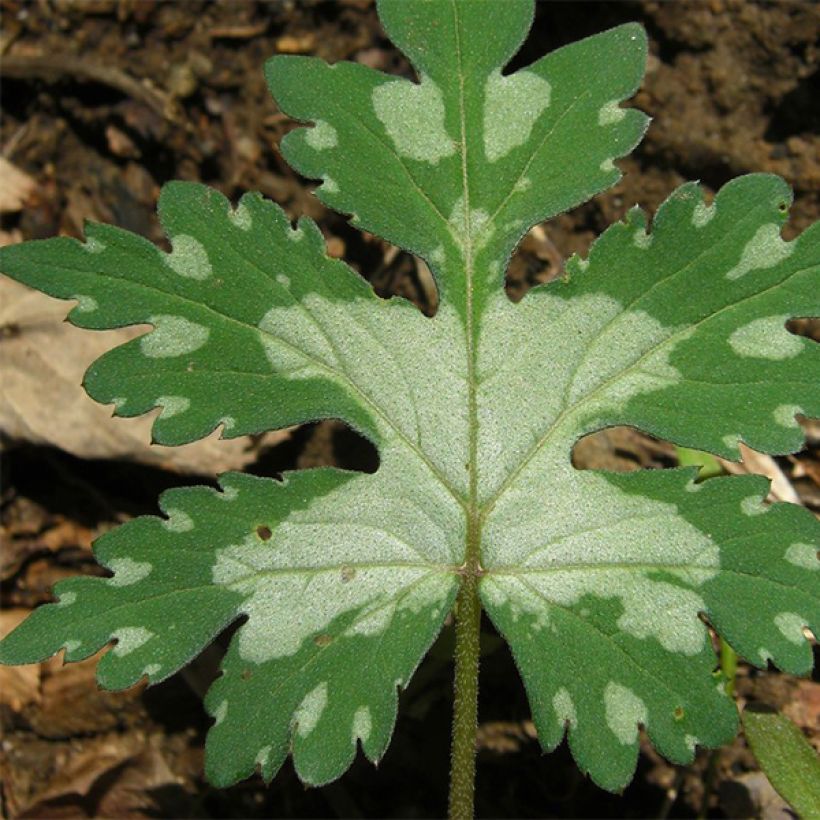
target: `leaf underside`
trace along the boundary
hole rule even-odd
[[[635,92],[643,73],[647,42],[640,26],[628,24],[563,48],[511,75],[502,72],[532,23],[531,0],[486,3],[475,0],[381,0],[381,21],[417,71],[412,81],[346,63],[330,66],[313,58],[275,57],[266,66],[271,89],[284,112],[310,125],[288,133],[281,149],[297,172],[323,181],[316,195],[355,223],[425,258],[436,278],[441,306],[431,319],[402,299],[381,300],[351,268],[327,257],[321,233],[307,218],[293,227],[279,207],[251,193],[234,208],[219,193],[193,183],[171,183],[163,189],[159,211],[172,253],[115,227],[88,225],[85,245],[62,237],[1,250],[2,272],[58,298],[78,300],[68,319],[90,330],[149,323],[150,332],[108,353],[90,367],[84,383],[91,396],[129,417],[160,407],[153,435],[163,445],[193,441],[220,427],[228,438],[321,418],[340,418],[377,444],[381,465],[373,476],[326,468],[288,474],[282,482],[228,473],[220,489],[169,490],[159,502],[165,516],[134,519],[98,540],[94,554],[114,576],[65,580],[54,587],[58,602],[42,607],[0,644],[0,661],[26,664],[64,650],[67,661],[81,659],[116,641],[99,665],[99,681],[108,689],[164,679],[191,660],[225,625],[244,617],[205,704],[216,720],[207,742],[207,775],[221,786],[259,771],[270,780],[290,752],[304,781],[323,784],[342,774],[360,746],[372,761],[384,755],[395,721],[397,697],[452,608],[464,564],[467,516],[480,521],[481,601],[494,624],[508,640],[527,688],[540,741],[549,750],[567,734],[578,765],[606,789],[620,789],[635,771],[640,723],[660,752],[678,764],[691,761],[696,744],[719,745],[735,732],[736,713],[719,677],[703,616],[751,663],[805,674],[812,662],[803,628],[820,629],[816,521],[790,504],[765,509],[766,480],[745,476],[694,483],[694,470],[616,474],[574,470],[569,454],[581,435],[624,424],[687,446],[735,458],[739,439],[766,453],[792,453],[803,444],[796,414],[820,416],[818,348],[785,328],[789,318],[819,315],[820,230],[816,224],[791,243],[780,238],[792,194],[776,176],[750,175],[727,184],[709,206],[697,184],[683,185],[660,207],[650,231],[639,209],[603,233],[586,259],[570,259],[565,280],[536,288],[515,305],[501,288],[508,258],[527,229],[613,185],[621,175],[613,163],[640,140],[648,119],[618,104]]]

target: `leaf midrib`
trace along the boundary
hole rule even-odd
[[[462,245],[465,270],[465,336],[467,351],[468,422],[468,501],[466,512],[468,519],[465,534],[463,567],[467,573],[478,574],[481,566],[481,515],[478,503],[478,436],[479,432],[478,411],[477,348],[475,341],[475,307],[473,290],[475,241],[471,227],[471,205],[468,168],[468,155],[463,60],[459,14],[456,0],[451,0],[457,65],[461,158],[463,216],[465,235]]]

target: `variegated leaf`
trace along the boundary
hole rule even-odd
[[[511,304],[501,288],[509,253],[530,226],[586,199],[618,180],[613,160],[629,151],[644,132],[646,117],[618,105],[639,83],[647,47],[640,27],[627,25],[561,49],[517,73],[503,73],[533,17],[530,0],[381,0],[381,20],[418,72],[416,81],[306,58],[277,57],[268,64],[268,79],[283,110],[310,125],[287,136],[283,151],[298,171],[324,182],[317,193],[324,202],[429,261],[440,290],[439,311],[428,319],[403,299],[381,300],[351,268],[326,257],[320,233],[308,219],[292,227],[279,207],[249,194],[234,209],[221,195],[196,184],[166,185],[159,207],[171,254],[112,226],[89,226],[85,244],[61,238],[1,250],[2,271],[58,298],[78,300],[70,321],[89,329],[148,323],[151,331],[97,360],[85,379],[90,395],[129,416],[162,407],[153,431],[161,443],[191,442],[219,426],[228,437],[320,418],[340,418],[375,442],[381,463],[373,476],[327,469],[288,474],[283,483],[228,474],[220,492],[199,488],[168,492],[160,502],[167,518],[138,518],[99,540],[96,554],[113,578],[67,580],[56,587],[58,603],[43,607],[0,645],[3,662],[30,662],[61,650],[74,661],[117,641],[100,665],[100,681],[113,688],[172,675],[228,623],[244,617],[206,704],[216,721],[208,742],[208,771],[214,783],[229,784],[258,770],[271,779],[290,750],[303,780],[322,784],[344,772],[360,743],[371,760],[382,757],[395,721],[397,695],[440,628],[466,575],[478,576],[481,601],[517,657],[543,747],[554,748],[566,732],[579,765],[607,789],[622,788],[635,768],[639,724],[662,753],[678,763],[691,760],[696,744],[716,745],[731,737],[737,718],[718,675],[703,616],[750,662],[806,673],[812,659],[802,628],[820,629],[816,521],[794,506],[762,507],[766,481],[749,476],[694,483],[694,470],[618,475],[574,469],[570,451],[581,436],[611,425],[628,424],[683,445],[733,457],[739,439],[769,454],[793,452],[803,440],[795,415],[820,415],[818,347],[786,329],[789,318],[819,314],[820,230],[815,226],[790,243],[780,237],[791,194],[775,176],[749,175],[727,185],[709,206],[696,184],[680,187],[662,206],[650,231],[637,209],[597,240],[587,260],[572,259],[565,277]]]

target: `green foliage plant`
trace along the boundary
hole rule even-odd
[[[111,578],[72,578],[55,585],[56,602],[39,608],[0,644],[0,661],[27,664],[64,650],[66,661],[82,660],[114,641],[97,666],[99,683],[109,690],[164,680],[186,664],[229,624],[244,617],[204,703],[215,721],[207,739],[206,776],[220,787],[258,773],[271,781],[289,753],[303,782],[322,785],[342,775],[360,748],[375,763],[385,754],[395,721],[398,695],[452,611],[457,625],[450,813],[469,817],[473,808],[480,616],[483,610],[510,646],[526,688],[541,746],[553,750],[566,736],[579,767],[604,789],[621,790],[636,770],[639,725],[662,755],[680,764],[734,736],[738,718],[717,666],[704,618],[750,663],[806,674],[813,660],[803,629],[820,629],[816,520],[804,510],[782,503],[765,510],[766,480],[752,475],[695,482],[695,468],[615,474],[574,469],[570,452],[580,436],[626,424],[681,445],[737,459],[739,439],[768,454],[794,453],[804,440],[795,414],[820,415],[817,346],[787,331],[789,318],[820,314],[820,225],[787,243],[780,237],[792,194],[778,177],[756,173],[729,182],[708,205],[698,184],[683,184],[660,206],[651,229],[637,207],[595,241],[587,259],[569,258],[563,280],[535,288],[514,305],[502,289],[509,256],[530,227],[587,200],[621,178],[615,163],[640,141],[649,119],[620,103],[637,91],[648,48],[640,25],[624,25],[557,50],[518,72],[503,73],[532,24],[533,0],[380,0],[380,20],[417,72],[413,81],[354,64],[280,55],[267,62],[267,80],[282,111],[307,125],[286,135],[281,152],[299,173],[322,182],[315,195],[353,223],[424,259],[434,274],[440,301],[432,319],[401,298],[382,299],[345,263],[327,257],[321,233],[309,218],[292,225],[278,206],[252,193],[233,207],[221,194],[196,183],[169,183],[162,191],[158,212],[173,249],[168,253],[117,227],[90,223],[84,243],[61,237],[2,249],[2,271],[57,298],[76,300],[68,320],[90,330],[149,323],[154,329],[100,357],[84,377],[88,394],[129,418],[161,407],[152,431],[157,442],[172,446],[202,438],[217,427],[229,438],[324,418],[339,418],[373,442],[381,459],[375,475],[324,468],[287,473],[282,482],[229,472],[219,488],[174,489],[160,497],[161,517],[137,517],[98,539],[94,553]]]
[[[809,820],[820,817],[820,761],[814,749],[797,726],[787,717],[777,712],[747,707],[743,711],[742,720],[745,736],[762,769],[773,786],[797,813],[799,817]]]

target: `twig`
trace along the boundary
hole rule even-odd
[[[673,784],[667,789],[663,805],[662,805],[658,815],[658,820],[667,820],[672,807],[677,799],[685,776],[686,770],[683,768],[677,768]]]
[[[254,24],[227,26],[215,27],[207,32],[208,37],[212,39],[249,39],[265,33],[269,24],[267,19]]]
[[[172,122],[179,122],[179,113],[173,100],[161,91],[153,87],[145,80],[140,81],[112,66],[99,65],[71,55],[9,55],[3,57],[0,67],[5,77],[24,79],[39,77],[50,82],[64,76],[69,76],[81,81],[97,82],[115,89],[126,95],[147,105],[164,118]]]
[[[28,120],[16,129],[0,150],[0,156],[10,161],[13,154],[28,131],[32,120]]]

